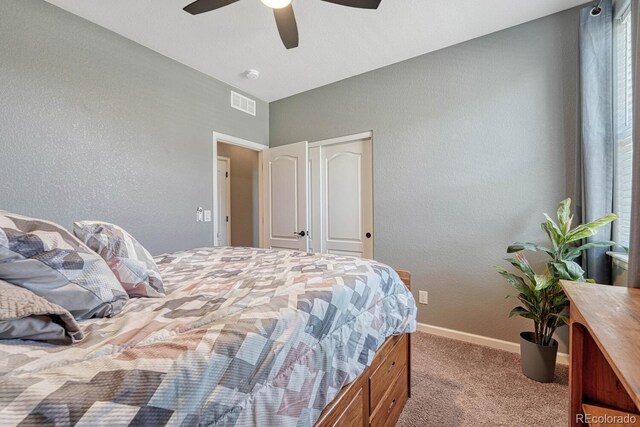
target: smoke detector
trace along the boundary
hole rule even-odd
[[[245,77],[248,79],[252,80],[256,80],[260,77],[260,73],[258,70],[252,69],[248,69],[250,70],[245,71]]]

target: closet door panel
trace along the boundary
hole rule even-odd
[[[371,139],[324,146],[321,151],[322,167],[322,232],[323,240],[322,245],[325,252],[342,255],[349,255],[369,258],[373,257],[372,167]]]

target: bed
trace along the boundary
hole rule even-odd
[[[167,297],[131,299],[118,316],[82,321],[85,339],[69,347],[11,339],[0,343],[0,425],[161,425],[300,426],[345,424],[356,425],[382,424],[403,405],[395,396],[408,396],[409,374],[409,335],[415,328],[416,305],[410,292],[396,271],[380,263],[350,257],[246,248],[202,248],[155,257],[165,282]],[[378,370],[401,366],[391,388],[388,375]],[[373,407],[374,400],[385,407]]]

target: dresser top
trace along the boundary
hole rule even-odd
[[[624,385],[633,401],[640,407],[640,289],[583,283],[561,281],[561,285],[570,301],[573,309],[577,309],[584,319],[584,324],[618,377]]]

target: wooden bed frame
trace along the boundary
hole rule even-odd
[[[318,427],[346,426],[345,427],[391,426],[395,425],[410,395],[411,371],[410,333],[389,337],[376,353],[372,363],[356,380],[343,388],[337,396],[322,413],[316,425]],[[398,270],[398,274],[406,286],[411,290],[411,273]]]

